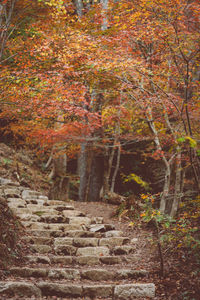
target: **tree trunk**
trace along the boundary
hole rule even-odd
[[[81,145],[81,149],[79,159],[79,174],[80,178],[79,191],[79,201],[86,201],[87,184],[88,182],[88,172],[87,163],[88,157],[87,146],[87,142],[83,142]]]
[[[100,197],[100,191],[102,186],[103,180],[103,166],[102,159],[94,155],[94,151],[93,148],[89,149],[87,141],[81,144],[81,150],[79,158],[79,174],[80,178],[79,193],[79,201],[99,201]]]
[[[117,159],[115,168],[114,173],[112,178],[110,192],[112,193],[114,192],[114,188],[117,174],[119,169],[120,162],[120,158],[121,150],[120,143],[117,147]]]
[[[178,208],[181,198],[181,193],[182,185],[181,178],[182,180],[181,171],[181,152],[179,152],[177,156],[176,163],[175,186],[174,196],[171,209],[170,214],[171,217],[175,217],[175,216],[177,212]]]
[[[67,166],[67,157],[66,153],[61,153],[59,154],[55,153],[56,150],[59,151],[59,149],[54,147],[53,152],[51,156],[52,157],[53,167],[51,173],[49,177],[52,181],[52,185],[49,192],[49,199],[60,200],[64,201],[68,199],[69,187],[69,178],[66,174]]]
[[[107,9],[108,11],[108,0],[101,0],[102,8],[102,14],[103,20],[101,25],[101,29],[102,31],[107,30],[108,26]]]

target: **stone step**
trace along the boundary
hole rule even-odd
[[[77,238],[63,237],[61,238],[55,238],[54,241],[54,246],[72,245],[72,246],[80,248],[83,247],[92,247],[103,246],[107,246],[110,248],[117,246],[121,246],[126,244],[130,242],[130,239],[125,237],[120,237],[100,238],[89,238],[83,237]]]
[[[88,256],[72,256],[46,255],[27,255],[26,257],[25,255],[25,260],[30,264],[47,264],[51,265],[55,264],[70,265],[84,265],[88,266],[93,265],[109,265],[126,264],[130,265],[135,263],[135,258],[132,256],[98,256]]]
[[[106,280],[112,281],[127,280],[136,279],[140,277],[144,277],[148,275],[148,272],[145,270],[123,269],[117,270],[108,270],[104,268],[99,268],[87,269],[81,270],[73,268],[42,268],[36,267],[32,268],[28,267],[14,267],[10,269],[10,273],[15,276],[19,277],[28,278],[32,277],[39,278],[59,279],[72,280],[87,280],[96,282],[99,281],[108,281]]]
[[[43,296],[55,296],[63,298],[69,297],[69,299],[86,297],[92,299],[100,297],[100,298],[117,300],[118,299],[124,300],[135,299],[141,299],[151,298],[151,299],[155,297],[155,285],[152,283],[143,283],[121,284],[97,284],[93,285],[89,284],[83,284],[59,283],[42,281],[35,283],[16,281],[8,281],[6,282],[0,282],[0,295],[7,297],[4,299],[10,299],[15,296],[23,297],[23,299],[29,299],[32,297],[39,299]]]
[[[28,235],[32,236],[55,237],[98,237],[96,238],[105,237],[103,236],[107,233],[95,232],[97,233],[84,230],[71,230],[63,232],[62,230],[51,230],[45,229],[47,230],[28,230],[26,231]]]
[[[54,231],[61,230],[64,232],[64,231],[75,230],[81,230],[85,229],[84,226],[83,226],[79,224],[72,224],[48,223],[50,224],[43,222],[22,222],[22,223],[27,229],[36,230],[44,230],[46,229]]]

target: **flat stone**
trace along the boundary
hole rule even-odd
[[[28,197],[28,199],[32,198],[31,199],[35,198],[33,199],[38,199],[41,194],[42,193],[40,193],[36,191],[30,190],[26,189],[28,190],[23,190],[22,193],[22,199],[25,199],[25,201]]]
[[[56,210],[48,208],[42,205],[36,204],[27,204],[27,208],[31,209],[30,210],[30,211],[35,212],[42,212],[40,213],[50,211],[56,212],[54,211]]]
[[[70,230],[66,232],[66,236],[79,238],[84,237],[95,237],[95,233],[93,233],[88,231],[80,230]]]
[[[38,199],[40,200],[47,201],[48,201],[48,197],[43,195],[39,195]]]
[[[100,225],[94,224],[96,225],[90,225],[89,231],[90,230],[92,232],[105,232],[105,226],[104,225]]]
[[[9,179],[4,178],[0,177],[0,185],[4,185],[15,186],[20,186],[19,182],[14,182]]]
[[[41,268],[30,268],[26,267],[20,268],[22,267],[13,267],[15,268],[10,268],[11,275],[12,273],[13,275],[27,278],[30,277],[46,277],[47,275],[47,269]]]
[[[40,220],[41,222],[54,223],[64,223],[66,219],[65,217],[58,214],[59,213],[54,213],[48,212],[50,213],[44,213],[40,216]]]
[[[85,215],[83,212],[75,210],[63,210],[62,212],[65,217],[80,217],[80,216],[84,217]]]
[[[132,241],[129,243],[134,244],[138,242],[138,238],[134,238],[130,240]]]
[[[106,232],[105,233],[105,238],[116,237],[122,237],[123,236],[123,232],[121,231],[115,230],[111,230]]]
[[[34,222],[38,221],[38,219],[39,217],[35,215],[35,216],[30,213],[16,213],[16,214],[21,220],[22,221],[36,221]]]
[[[55,246],[54,249],[57,254],[71,255],[75,255],[77,250],[78,249],[70,245],[57,245],[59,246]]]
[[[25,259],[29,261],[30,263],[34,263],[35,265],[35,263],[44,264],[50,264],[50,258],[47,256],[41,255],[37,256],[29,255],[24,257],[26,258]]]
[[[114,298],[123,300],[132,299],[136,299],[140,298],[144,299],[145,297],[154,298],[155,296],[155,285],[151,283],[147,284],[148,283],[141,284],[137,283],[139,284],[129,284],[119,285],[115,286],[114,291]]]
[[[148,272],[145,270],[137,270],[127,269],[123,269],[116,272],[116,279],[118,280],[131,279],[135,279],[139,277],[144,277],[148,275]]]
[[[52,241],[52,238],[44,237],[29,236],[25,236],[23,239],[32,244],[41,245],[51,245]]]
[[[91,222],[93,224],[103,224],[103,217],[92,217]]]
[[[108,280],[112,280],[114,276],[113,272],[110,272],[104,269],[93,269],[91,270],[83,270],[81,273],[81,278],[84,279],[95,281],[101,281]]]
[[[31,245],[30,247],[33,251],[38,253],[41,254],[50,253],[52,252],[52,248],[50,246],[46,245]]]
[[[109,250],[107,247],[87,247],[83,248],[78,248],[76,255],[79,256],[108,256],[110,251]]]
[[[59,230],[58,231],[48,230],[27,230],[27,232],[30,236],[41,237],[47,238],[52,237],[58,237],[63,235],[63,231]]]
[[[7,198],[21,198],[21,191],[19,189],[15,188],[11,189],[13,188],[8,188],[10,189],[4,189],[4,193]]]
[[[80,279],[80,272],[78,270],[72,269],[50,269],[48,273],[48,277],[52,279],[62,279],[73,280]]]
[[[81,297],[82,295],[82,290],[83,290],[81,285],[74,285],[68,284],[70,285],[64,284],[53,283],[45,282],[36,283],[38,284],[36,285],[41,289],[43,297],[44,296],[49,296],[68,297],[73,297],[71,298]]]
[[[65,207],[65,210],[69,209],[70,210],[74,210],[74,206],[66,203],[66,202],[58,200],[48,200],[46,203],[47,206],[60,206]]]
[[[21,282],[8,281],[10,282],[0,282],[0,295],[3,294],[5,294],[13,297],[17,295],[17,296],[29,299],[33,296],[38,298],[39,300],[41,296],[41,292],[40,289],[33,284],[29,283]]]
[[[68,217],[70,218],[65,218],[67,219],[69,224],[72,225],[85,225],[87,226],[91,224],[91,219],[87,217]]]
[[[134,250],[132,246],[129,246],[126,245],[122,246],[118,246],[114,247],[113,252],[115,255],[125,255],[133,252]]]
[[[8,206],[11,208],[26,208],[27,206],[26,201],[25,201],[20,198],[9,198],[7,199],[8,203]]]
[[[111,265],[116,264],[120,264],[121,262],[121,258],[118,256],[102,256],[101,258],[100,256],[100,261],[104,264]]]
[[[54,241],[54,246],[67,245],[73,245],[73,238],[67,237],[64,237],[60,238],[55,238]]]
[[[76,262],[81,265],[97,265],[99,262],[99,257],[97,256],[81,256],[76,258]]]
[[[94,247],[98,246],[99,239],[97,238],[74,238],[73,243],[74,246],[79,248],[80,247]]]
[[[90,231],[93,232],[104,232],[108,231],[115,230],[115,226],[112,224],[90,224],[92,225],[88,226]]]
[[[109,238],[104,238],[100,239],[99,244],[99,246],[111,246],[109,247],[119,246],[123,245],[129,242],[130,241],[129,238],[123,237],[111,237]]]
[[[12,209],[15,214],[32,214],[32,212],[27,208],[16,208]]]
[[[55,264],[60,263],[63,265],[64,264],[72,264],[73,262],[73,257],[71,256],[60,256],[56,255],[58,256],[52,256],[51,258],[51,262],[53,263],[57,263]]]
[[[95,299],[96,297],[105,298],[112,297],[113,291],[113,286],[111,285],[91,285],[93,286],[85,285],[87,286],[83,286],[83,295],[89,297],[91,299]]]
[[[23,222],[23,225],[28,228],[34,230],[32,229],[39,230],[48,230],[55,231],[60,230],[64,231],[73,230],[79,230],[83,228],[79,225],[70,225],[68,224],[52,223],[53,224],[49,223],[49,224],[42,222]]]

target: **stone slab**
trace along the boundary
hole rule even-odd
[[[155,297],[155,285],[151,283],[147,284],[148,283],[141,284],[137,283],[139,284],[127,284],[115,286],[114,291],[114,298],[117,299],[123,300],[134,299],[139,299],[137,298],[145,299],[146,297],[153,298]]]
[[[108,256],[110,253],[109,249],[106,247],[87,247],[83,248],[78,248],[76,255],[79,256]]]

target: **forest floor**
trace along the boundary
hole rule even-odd
[[[160,278],[160,259],[157,247],[154,230],[150,225],[144,225],[136,221],[134,226],[129,226],[132,219],[125,215],[121,217],[117,214],[118,209],[118,205],[115,205],[102,202],[74,202],[75,209],[85,212],[89,216],[104,218],[104,223],[110,223],[115,225],[116,229],[122,231],[125,236],[135,239],[135,269],[145,269],[149,271],[149,276],[148,280],[155,283],[156,287],[156,300],[200,300],[200,271],[196,262],[192,256],[188,256],[188,252],[181,251],[168,254],[164,252],[164,264],[165,276]],[[0,177],[2,177],[16,181],[16,173],[20,173],[24,183],[23,184],[28,186],[32,189],[41,191],[47,195],[49,187],[46,174],[38,166],[40,162],[35,163],[35,159],[34,155],[24,151],[17,152],[4,144],[0,144]],[[8,215],[6,220],[12,228],[14,220],[12,214]],[[0,205],[0,216],[4,215],[5,205]],[[24,255],[23,251],[27,251],[25,246],[21,251],[22,256]],[[2,226],[0,226],[0,237],[2,234]]]

